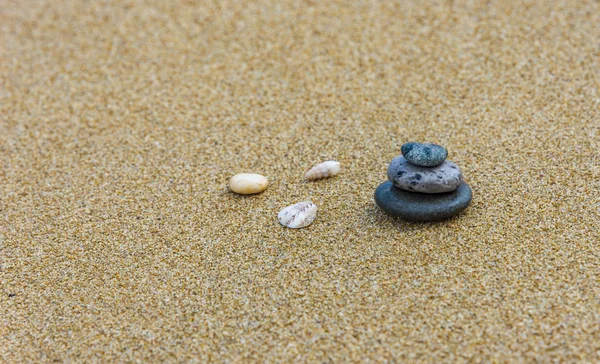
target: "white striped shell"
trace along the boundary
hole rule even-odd
[[[336,161],[327,161],[312,167],[305,175],[306,180],[315,180],[323,178],[330,177],[336,175],[340,172],[340,163]]]
[[[278,215],[278,219],[280,223],[284,226],[291,228],[302,228],[307,226],[311,224],[315,218],[317,213],[317,206],[310,201],[305,201],[287,207],[281,210]]]

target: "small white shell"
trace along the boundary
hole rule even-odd
[[[315,180],[323,178],[330,177],[336,175],[340,172],[340,163],[336,161],[327,161],[322,163],[315,166],[307,172],[306,171],[305,178],[308,180]]]
[[[278,219],[281,224],[287,227],[292,228],[302,228],[307,226],[311,224],[315,218],[317,213],[317,206],[310,201],[305,201],[287,207],[281,210],[278,215]]]
[[[236,193],[241,194],[253,194],[258,193],[263,191],[267,188],[268,184],[268,179],[264,176],[259,174],[247,173],[241,173],[235,175],[230,179],[229,184],[231,190]]]

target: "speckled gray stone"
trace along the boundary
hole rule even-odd
[[[451,192],[440,194],[425,194],[405,191],[397,188],[390,182],[386,181],[377,188],[375,194],[375,200],[377,205],[389,215],[401,218],[408,221],[437,221],[450,218],[458,214],[468,207],[472,199],[472,192],[470,187],[463,181],[457,189]]]
[[[402,156],[398,156],[392,160],[387,171],[388,179],[397,187],[404,190],[430,194],[450,192],[456,189],[462,181],[462,173],[457,165],[450,161],[444,161],[441,165],[434,167],[422,167],[416,166],[410,163]]]
[[[406,143],[401,147],[401,152],[408,161],[408,162],[417,166],[428,167],[434,167],[440,165],[444,162],[448,155],[447,149],[440,145],[429,143],[421,143],[412,142]]]

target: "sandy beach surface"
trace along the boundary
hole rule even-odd
[[[599,1],[366,1],[273,0],[269,1],[162,1],[8,0],[0,2],[0,362],[248,362],[413,362],[600,361],[600,5]],[[461,167],[474,196],[471,206],[455,219],[437,223],[409,223],[384,215],[374,203],[373,192],[386,178],[387,165],[407,141],[435,142],[449,148],[449,159]],[[311,200],[319,207],[317,219],[306,229],[286,229],[277,222],[277,214],[285,205]],[[261,173],[271,180],[267,191],[255,196],[238,196],[228,190],[227,179],[239,172]],[[307,183],[302,177],[311,166],[329,159],[340,161],[343,171],[334,178]]]

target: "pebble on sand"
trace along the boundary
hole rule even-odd
[[[266,189],[268,185],[268,179],[264,176],[259,174],[249,173],[241,173],[235,175],[230,179],[229,184],[230,189],[234,192],[243,195],[260,193]]]
[[[402,190],[393,186],[391,182],[386,181],[377,188],[375,194],[375,200],[378,206],[389,215],[401,218],[408,221],[437,221],[447,219],[457,215],[468,207],[472,199],[472,189],[463,181],[458,188],[451,192],[438,194],[427,194],[410,192]]]

